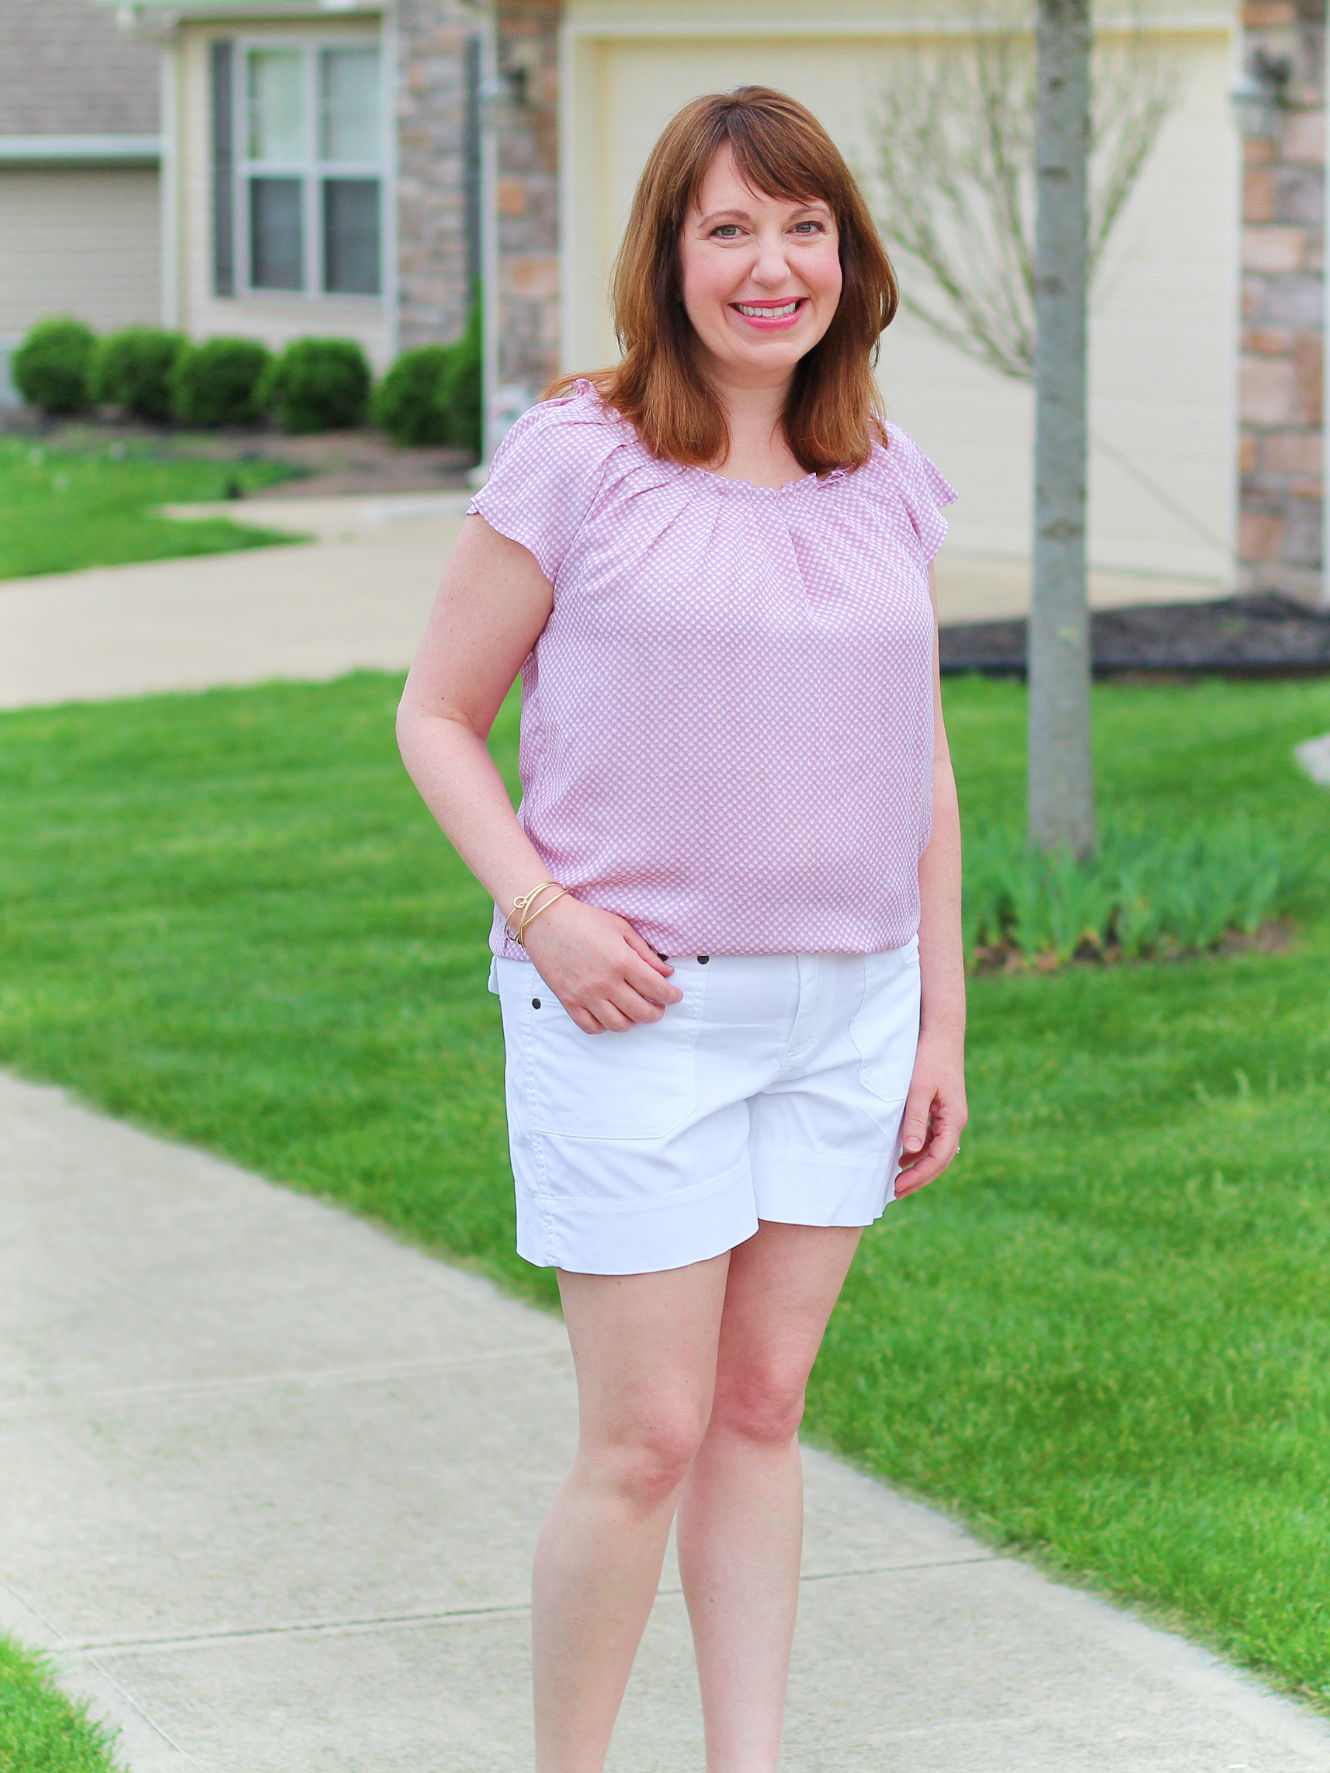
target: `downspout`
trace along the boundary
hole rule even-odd
[[[161,44],[159,70],[161,156],[159,164],[160,288],[161,323],[167,330],[178,330],[181,318],[179,275],[180,258],[178,194],[178,124],[176,43],[173,35],[168,35]]]
[[[483,484],[489,462],[507,426],[499,397],[499,332],[501,321],[497,195],[498,171],[498,143],[497,112],[502,88],[498,68],[496,4],[487,6],[481,36],[481,78],[479,91],[480,127],[480,221],[483,348],[482,353],[483,415],[482,461],[472,473],[476,484]]]

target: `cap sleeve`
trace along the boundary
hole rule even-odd
[[[527,548],[552,584],[556,579],[581,524],[595,501],[608,457],[620,440],[611,418],[605,414],[589,384],[578,393],[532,406],[514,423],[494,453],[486,482],[471,499],[467,514],[479,514],[497,530]]]
[[[885,451],[887,467],[921,542],[925,561],[932,561],[950,528],[940,509],[957,499],[956,491],[914,440],[900,426],[887,422],[888,444]]]

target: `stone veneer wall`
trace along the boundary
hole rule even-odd
[[[540,397],[543,386],[558,370],[560,323],[558,209],[558,33],[562,0],[496,0],[497,58],[500,71],[519,70],[522,94],[505,98],[495,106],[498,288],[498,403],[506,420]]]
[[[1290,61],[1293,71],[1271,133],[1244,139],[1241,314],[1239,589],[1279,591],[1316,605],[1322,603],[1323,395],[1325,157],[1324,70],[1326,0],[1247,0],[1243,7],[1244,59],[1259,47]]]
[[[466,0],[398,0],[396,11],[397,51],[397,128],[398,332],[400,348],[453,341],[463,330],[472,278],[480,273],[473,259],[467,192],[472,178],[475,93],[469,89],[468,68],[476,65],[474,48],[482,22],[477,8]]]

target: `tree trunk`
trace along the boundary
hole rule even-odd
[[[1093,851],[1096,839],[1090,736],[1090,667],[1085,555],[1087,436],[1087,168],[1089,133],[1090,0],[1038,0],[1036,146],[1037,188],[1035,295],[1036,436],[1032,604],[1029,631],[1029,840],[1043,850],[1062,845],[1083,859]]]

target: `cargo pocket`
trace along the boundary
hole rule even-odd
[[[678,968],[671,979],[685,994],[656,1020],[591,1035],[580,1028],[533,969],[532,989],[521,1007],[523,1072],[530,1125],[536,1132],[582,1139],[656,1139],[686,1124],[696,1103],[695,1052],[705,992],[705,972],[687,973]]]

